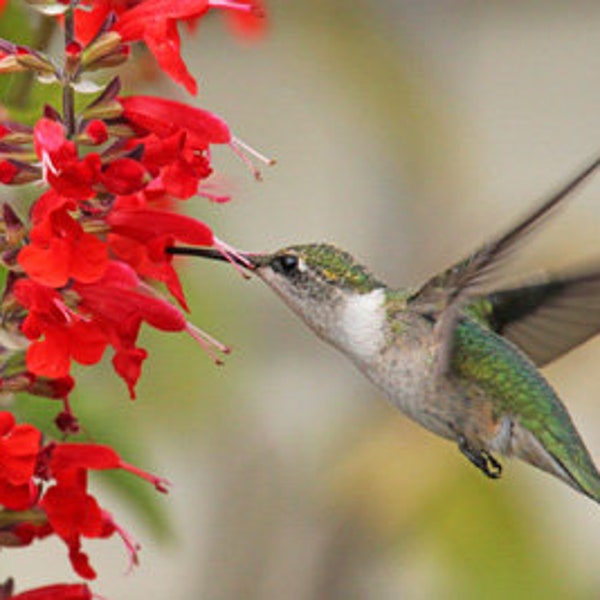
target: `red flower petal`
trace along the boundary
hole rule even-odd
[[[0,505],[9,510],[25,510],[29,508],[34,504],[37,494],[37,488],[33,481],[26,484],[18,485],[12,485],[4,481],[0,480]]]
[[[147,352],[141,348],[125,348],[117,351],[112,359],[112,363],[116,373],[126,382],[130,395],[131,399],[136,399],[135,386],[141,374],[141,370],[143,362],[147,357]]]
[[[28,370],[35,374],[51,378],[61,378],[69,375],[71,359],[70,352],[69,335],[67,331],[57,327],[45,329],[45,339],[38,341],[34,341],[29,347],[26,353],[26,362]]]
[[[49,488],[44,495],[40,503],[46,514],[49,522],[57,534],[66,541],[70,540],[81,535],[88,537],[99,537],[103,530],[103,522],[101,510],[95,498],[85,492],[85,490],[70,486],[58,484]]]
[[[134,193],[142,189],[146,183],[146,170],[140,162],[129,158],[122,158],[112,161],[104,170],[101,177],[101,181],[109,192],[119,195],[125,195]]]
[[[196,95],[197,91],[197,82],[188,70],[180,54],[180,38],[175,21],[162,21],[146,26],[144,33],[144,40],[150,51],[154,56],[162,70],[168,75],[177,83],[183,85],[190,94]]]
[[[108,262],[107,246],[94,235],[84,232],[80,224],[67,213],[68,205],[51,212],[33,228],[30,235],[31,243],[20,250],[17,261],[32,279],[42,284],[52,287],[62,287],[72,278],[85,282],[92,282],[101,277],[105,270]],[[49,204],[57,200],[60,196],[50,197]]]
[[[35,427],[29,424],[16,425],[12,416],[7,412],[0,412],[0,504],[9,509],[16,510],[28,509],[36,498],[36,488],[32,480],[35,471],[41,440],[41,434]]]
[[[113,449],[107,446],[97,444],[75,443],[65,443],[58,444],[53,448],[50,463],[50,467],[52,472],[55,476],[66,469],[111,469],[120,467],[120,457]]]
[[[204,110],[171,100],[148,96],[130,96],[118,98],[124,109],[124,117],[145,134],[154,133],[160,137],[168,137],[180,129],[187,132],[187,141],[192,147],[203,148],[211,144],[225,144],[231,142],[231,134],[226,123],[214,114]]]
[[[9,600],[93,600],[92,592],[86,584],[54,584],[25,591],[12,596]]]
[[[207,225],[189,216],[145,209],[131,209],[129,210],[114,210],[107,216],[107,222],[114,232],[146,243],[155,238],[163,236],[170,236],[184,243],[195,245],[212,245],[214,241],[212,232]]]

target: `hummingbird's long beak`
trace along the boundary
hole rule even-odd
[[[194,256],[227,262],[252,270],[260,266],[264,263],[264,255],[258,254],[240,253],[242,252],[226,253],[214,248],[174,246],[170,246],[166,248],[166,253],[174,255],[183,255]]]

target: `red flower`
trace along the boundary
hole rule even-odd
[[[132,561],[136,561],[136,547],[122,529],[116,525],[109,513],[101,509],[95,498],[87,492],[87,470],[124,469],[152,483],[159,491],[166,492],[167,482],[122,461],[118,454],[109,447],[95,444],[62,443],[51,445],[48,450],[47,470],[57,483],[47,490],[40,502],[40,506],[45,512],[52,530],[63,539],[69,548],[69,556],[74,569],[83,578],[95,578],[95,573],[89,563],[88,557],[81,549],[81,537],[91,538],[108,537],[117,532],[122,536],[128,547],[132,556]]]
[[[87,555],[81,551],[81,536],[93,538],[102,536],[104,529],[102,512],[95,498],[86,492],[87,482],[87,471],[79,470],[73,474],[71,481],[55,485],[48,489],[40,502],[40,507],[45,511],[49,523],[56,534],[64,540],[69,549],[69,557],[74,568],[79,576],[90,579],[95,578],[95,571],[91,568]]]
[[[187,306],[178,276],[171,264],[172,257],[165,252],[165,248],[176,241],[203,246],[211,246],[216,242],[212,233],[206,224],[184,215],[150,208],[165,200],[168,195],[160,187],[150,186],[141,194],[118,197],[105,221],[112,231],[107,238],[109,247],[116,257],[132,266],[139,275],[161,281],[165,284],[175,299],[187,310]],[[197,179],[193,184],[197,188]]]
[[[69,375],[71,359],[84,364],[93,364],[99,361],[108,343],[107,337],[99,324],[83,317],[67,307],[57,291],[28,279],[20,279],[15,283],[13,291],[17,299],[29,312],[22,324],[21,328],[25,336],[32,341],[27,351],[26,358],[27,368],[34,374],[52,378],[63,378]]]
[[[76,144],[66,138],[64,129],[61,123],[45,117],[37,122],[34,128],[34,148],[37,155],[41,159],[45,180],[59,193],[66,197],[83,199],[92,197],[94,193],[93,185],[98,181],[101,169],[101,161],[99,155],[95,153],[88,154],[81,161],[78,157]]]
[[[145,321],[152,326],[163,331],[183,331],[188,329],[188,323],[180,311],[164,300],[152,295],[148,288],[145,288],[133,270],[127,264],[111,261],[103,279],[91,284],[75,284],[74,289],[81,299],[80,309],[93,316],[94,321],[99,324],[115,351],[113,362],[114,369],[127,383],[131,397],[135,397],[135,385],[141,373],[141,366],[147,355],[146,351],[135,346],[141,324]]]
[[[99,279],[105,270],[108,262],[106,245],[94,235],[85,232],[80,224],[68,213],[76,207],[74,203],[50,190],[36,202],[33,214],[34,226],[30,233],[30,244],[23,247],[19,253],[18,262],[28,275],[37,282],[53,287],[63,287],[71,278],[78,281],[89,282]]]
[[[73,473],[80,470],[96,470],[121,469],[129,472],[153,484],[158,491],[165,493],[168,485],[167,481],[144,471],[123,461],[119,455],[111,448],[105,445],[81,443],[71,443],[63,442],[52,447],[49,462],[49,470],[58,483],[71,482]]]
[[[108,192],[118,195],[132,194],[142,189],[147,183],[147,173],[144,167],[139,161],[129,158],[120,158],[110,162],[102,172],[101,177],[101,181]]]
[[[51,443],[40,449],[41,433],[31,425],[16,425],[12,413],[0,412],[0,502],[11,511],[9,520],[1,520],[4,513],[0,510],[3,543],[15,546],[28,545],[38,538],[43,538],[55,533],[68,545],[70,560],[75,571],[84,578],[95,578],[95,573],[81,547],[82,538],[103,538],[118,533],[125,543],[133,562],[137,560],[137,546],[130,537],[99,504],[87,490],[88,470],[123,469],[153,484],[159,492],[167,492],[168,482],[123,461],[119,455],[108,446],[82,443]],[[45,482],[52,482],[44,492],[43,487]],[[19,510],[26,510],[21,516]]]
[[[22,510],[30,507],[36,499],[37,490],[32,480],[34,473],[40,445],[41,436],[39,431],[30,424],[15,425],[15,420],[11,413],[5,412],[0,412],[0,504],[11,510]]]
[[[131,141],[129,145],[142,145],[144,149],[142,162],[154,178],[148,189],[155,193],[161,190],[168,194],[177,198],[186,199],[198,193],[199,182],[212,174],[208,153],[211,144],[232,144],[232,137],[227,125],[222,119],[210,112],[174,101],[145,96],[131,96],[118,99],[124,110],[121,118],[133,128],[139,137]]]
[[[162,98],[147,96],[128,96],[117,99],[124,109],[123,117],[143,136],[152,133],[163,139],[181,130],[186,131],[187,141],[194,149],[205,149],[211,144],[223,144],[231,142],[231,134],[227,125],[222,119],[210,112],[175,101]]]
[[[165,73],[178,83],[182,84],[193,95],[198,91],[196,82],[189,72],[180,54],[180,38],[177,26],[177,21],[195,19],[201,17],[211,8],[223,8],[242,13],[256,15],[257,11],[252,3],[221,0],[143,0],[134,7],[123,12],[112,29],[120,35],[123,42],[144,41]]]
[[[91,590],[86,584],[54,584],[29,590],[13,595],[9,596],[10,600],[90,600],[93,598]]]

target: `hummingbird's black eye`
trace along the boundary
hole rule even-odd
[[[297,271],[298,269],[299,260],[297,256],[290,254],[285,254],[275,258],[272,262],[272,268],[276,271],[281,273],[285,275],[289,275]]]

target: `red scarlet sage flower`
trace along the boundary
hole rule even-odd
[[[220,0],[143,0],[132,8],[122,12],[112,30],[118,33],[122,42],[144,41],[162,69],[167,74],[175,81],[184,86],[192,95],[197,93],[197,83],[189,72],[180,54],[180,38],[177,26],[178,21],[195,19],[202,16],[211,8],[219,8],[244,14],[246,24],[249,20],[256,21],[265,15],[253,2]]]
[[[143,135],[153,133],[159,137],[164,138],[180,130],[185,131],[189,145],[197,149],[206,149],[209,144],[225,144],[231,142],[231,134],[228,125],[213,113],[175,101],[162,98],[147,96],[130,96],[117,98],[124,110],[123,115],[124,119],[130,123]]]
[[[37,491],[32,479],[35,470],[41,438],[40,432],[34,427],[28,424],[16,425],[13,415],[7,412],[0,412],[0,504],[11,510],[21,510],[29,508],[35,500]]]
[[[52,442],[42,448],[40,431],[28,424],[16,425],[13,416],[7,412],[0,412],[0,502],[14,513],[9,513],[9,526],[3,525],[4,512],[0,509],[0,528],[4,533],[9,532],[14,536],[13,545],[27,545],[35,539],[57,534],[68,547],[70,560],[76,572],[84,578],[95,578],[95,573],[81,547],[81,538],[99,538],[108,537],[116,533],[122,537],[133,563],[137,561],[137,546],[106,510],[102,509],[93,495],[88,492],[88,471],[93,470],[123,469],[153,484],[159,492],[167,492],[168,482],[125,462],[111,447],[98,444]],[[37,514],[35,523],[20,522],[18,517],[21,510],[27,510],[26,514]]]
[[[10,595],[3,595],[2,590],[7,588],[5,583],[0,590],[0,600],[10,599],[11,600],[92,600],[93,596],[91,591],[86,584],[56,584],[40,587],[22,592],[14,595],[9,592]],[[12,588],[12,581],[9,586]]]
[[[224,352],[228,349],[187,321],[183,314],[171,304],[155,295],[139,279],[132,268],[118,261],[110,261],[102,278],[93,283],[73,282],[72,291],[77,299],[75,308],[67,306],[58,291],[27,278],[15,281],[13,292],[18,301],[29,311],[22,325],[22,332],[32,341],[26,353],[27,369],[37,375],[53,378],[62,378],[68,376],[72,360],[85,364],[94,364],[100,360],[107,345],[112,345],[115,351],[113,362],[115,370],[127,383],[131,397],[135,398],[135,385],[140,375],[142,364],[148,353],[135,345],[141,324],[145,322],[162,331],[186,331],[195,338],[216,361],[211,348]]]
[[[0,296],[0,392],[23,392],[58,401],[62,408],[54,422],[63,437],[60,442],[43,438],[39,429],[27,423],[17,424],[11,413],[0,410],[0,546],[24,546],[53,535],[65,543],[72,568],[80,577],[91,579],[97,576],[84,549],[85,539],[121,536],[133,565],[137,562],[138,545],[88,488],[91,470],[123,469],[151,483],[159,492],[166,492],[167,482],[124,461],[112,448],[101,444],[65,441],[80,429],[68,398],[76,382],[71,375],[72,362],[87,365],[98,363],[110,347],[114,371],[124,380],[132,399],[148,352],[137,344],[143,323],[164,332],[185,332],[193,337],[216,363],[229,349],[190,323],[182,310],[188,310],[182,286],[166,248],[176,243],[215,247],[227,258],[236,251],[217,238],[207,224],[177,212],[182,201],[198,197],[220,202],[229,199],[210,183],[212,146],[227,145],[259,176],[248,155],[270,162],[234,137],[225,121],[209,111],[167,99],[145,96],[121,96],[118,75],[99,91],[95,71],[117,67],[135,55],[129,50],[132,42],[144,42],[166,74],[195,94],[197,84],[180,55],[179,22],[191,29],[211,9],[220,9],[233,26],[255,34],[264,24],[261,0],[61,0],[57,3],[32,2],[42,13],[61,20],[64,37],[61,56],[0,39],[0,74],[24,71],[42,83],[52,82],[61,88],[61,105],[44,105],[33,125],[18,123],[18,116],[0,121],[0,184],[15,186],[33,183],[42,188],[29,209],[0,204],[0,262],[6,271],[5,288]],[[12,579],[0,585],[0,600],[91,600],[92,594],[87,585],[61,583],[14,594]],[[179,307],[162,296],[162,288],[178,303]],[[10,113],[10,107],[1,106],[0,119]],[[94,88],[94,99],[84,96]]]
[[[19,264],[34,281],[53,287],[62,287],[71,279],[84,282],[93,282],[103,275],[108,263],[107,245],[95,236],[85,232],[80,224],[68,212],[74,207],[72,203],[63,202],[62,206],[49,212],[35,224],[30,233],[30,243],[21,250],[18,257]]]
[[[123,469],[151,482],[159,491],[167,492],[167,482],[122,461],[116,452],[109,447],[95,444],[62,443],[51,445],[46,452],[49,457],[46,464],[47,473],[57,482],[46,491],[39,504],[46,514],[49,526],[68,546],[70,559],[76,572],[84,578],[95,578],[95,573],[89,563],[87,555],[81,551],[81,538],[109,537],[116,532],[120,534],[126,543],[133,562],[137,562],[136,545],[130,543],[129,538],[121,528],[116,525],[111,515],[102,509],[94,497],[86,491],[88,470]]]
[[[100,179],[101,163],[99,155],[91,152],[82,159],[78,158],[76,145],[66,137],[63,125],[48,118],[41,118],[34,127],[34,148],[42,163],[44,178],[56,191],[66,197],[85,199],[94,195],[94,184]]]

